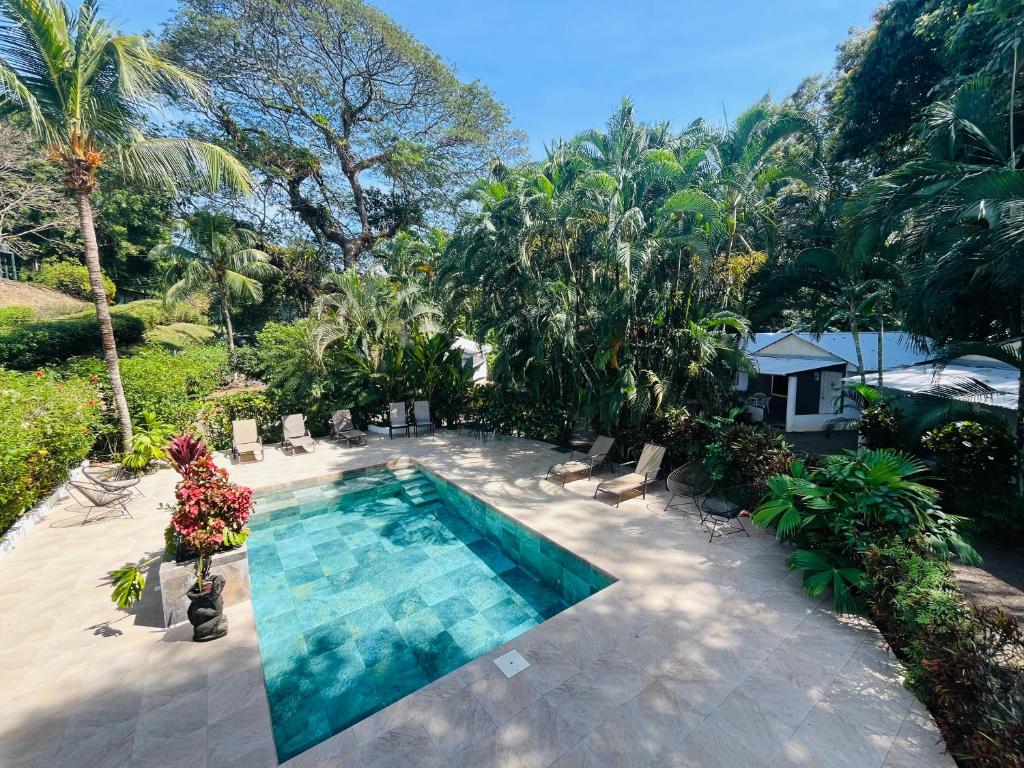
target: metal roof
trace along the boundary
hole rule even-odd
[[[910,393],[922,393],[938,385],[949,385],[974,378],[996,391],[996,394],[981,399],[971,398],[957,398],[967,401],[1016,411],[1019,382],[1019,373],[1015,368],[1000,364],[968,365],[954,362],[942,368],[931,364],[911,366],[886,371],[883,380],[884,388]],[[877,385],[877,375],[869,374],[866,378],[868,384]],[[844,379],[853,382],[859,382],[859,376]]]
[[[842,361],[830,360],[821,358],[770,356],[763,356],[753,355],[752,359],[760,374],[771,375],[785,375],[802,372],[817,370],[843,364]]]
[[[856,349],[853,340],[853,334],[849,332],[827,332],[820,335],[804,332],[773,332],[771,333],[758,333],[747,344],[747,354],[762,356],[771,356],[770,350],[765,350],[771,345],[789,336],[794,336],[818,347],[825,353],[838,357],[853,366],[857,365]],[[885,369],[917,364],[931,359],[929,352],[919,350],[917,344],[909,334],[898,331],[884,332],[883,363]],[[877,370],[878,340],[877,332],[860,332],[860,341],[865,370]]]

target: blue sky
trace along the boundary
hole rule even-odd
[[[602,126],[623,95],[632,97],[642,120],[668,120],[680,128],[698,115],[720,123],[724,114],[733,117],[767,91],[781,99],[807,75],[830,71],[836,48],[852,26],[867,26],[880,0],[642,0],[509,0],[500,3],[475,0],[378,0],[377,5],[455,66],[462,79],[480,78],[509,107],[515,126],[529,134],[531,155],[542,156],[544,145],[558,137],[569,137],[586,128]],[[101,0],[102,11],[126,31],[158,30],[176,4],[171,0]]]

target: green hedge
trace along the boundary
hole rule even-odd
[[[93,299],[88,270],[84,265],[62,261],[44,263],[37,272],[30,274],[31,282],[47,287],[73,297],[88,301]],[[103,278],[104,292],[109,300],[113,300],[116,294],[116,288],[114,282],[104,274]]]
[[[102,348],[98,324],[93,309],[81,313],[63,318],[27,323],[0,329],[0,365],[17,370],[30,370],[46,365],[58,363],[73,357],[94,354]],[[145,300],[114,306],[111,310],[115,338],[119,348],[144,341],[147,330],[163,324],[178,322],[201,322],[203,319],[195,308],[185,304],[167,308],[158,300]]]
[[[177,430],[191,428],[205,399],[213,391],[225,383],[227,376],[227,350],[222,344],[191,346],[177,353],[158,346],[146,346],[121,359],[121,371],[125,394],[133,421],[140,420],[143,411],[152,411],[160,422],[169,424]],[[103,361],[96,358],[82,358],[69,362],[64,368],[65,373],[88,379],[94,377],[106,393],[108,389],[107,371]],[[106,422],[104,434],[110,443],[106,450],[115,451],[117,430],[111,414]]]
[[[103,418],[97,386],[87,379],[77,378],[62,380],[49,373],[18,373],[0,369],[0,533],[6,531],[23,514],[65,480],[69,472],[87,456]]]
[[[94,315],[83,314],[49,321],[29,323],[14,327],[0,330],[0,365],[19,370],[29,370],[64,360],[70,357],[90,354],[101,348],[101,342],[98,323]],[[112,319],[115,338],[118,344],[124,346],[142,341],[145,335],[146,327],[143,321],[133,315],[115,315]]]
[[[0,329],[10,328],[23,325],[32,321],[34,316],[31,308],[23,306],[9,306],[0,308]]]

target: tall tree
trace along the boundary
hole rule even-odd
[[[121,35],[97,15],[95,1],[85,0],[76,12],[58,0],[0,0],[0,107],[23,115],[33,134],[48,147],[52,159],[64,169],[66,186],[74,197],[105,358],[124,447],[132,445],[132,426],[121,380],[118,356],[102,277],[92,203],[97,183],[97,169],[105,162],[119,164],[128,176],[140,181],[171,185],[177,180],[205,175],[213,186],[225,183],[241,191],[249,188],[250,174],[228,152],[214,145],[184,139],[152,138],[144,134],[146,112],[158,95],[169,89],[199,99],[205,95],[199,79],[156,54],[141,36]]]
[[[496,156],[506,153],[518,140],[509,130],[506,111],[479,82],[462,83],[440,58],[378,10],[358,0],[185,0],[166,35],[166,48],[176,60],[198,67],[214,87],[215,103],[205,113],[208,123],[282,194],[284,204],[306,225],[320,244],[336,248],[348,268],[377,243],[434,214],[450,212],[453,199]]]
[[[257,247],[261,239],[256,233],[236,226],[227,214],[200,210],[187,219],[178,221],[177,227],[184,235],[183,242],[159,245],[151,251],[151,259],[170,262],[170,274],[177,279],[167,290],[164,300],[173,303],[192,295],[204,294],[215,300],[220,310],[229,351],[234,350],[234,333],[231,309],[247,303],[260,303],[263,299],[263,289],[261,281],[277,275],[279,270],[270,263],[270,255]]]
[[[859,234],[858,247],[866,251],[895,239],[899,248],[915,259],[916,267],[907,274],[910,287],[904,296],[926,308],[911,311],[949,314],[963,307],[963,296],[980,289],[989,304],[1000,306],[1007,315],[1003,335],[1024,333],[1024,263],[1019,256],[1024,248],[1024,147],[1019,127],[1023,116],[1016,89],[1020,40],[1009,44],[1001,55],[1013,74],[1008,77],[979,76],[962,85],[949,100],[937,102],[928,109],[926,119],[931,157],[911,161],[863,190],[851,204],[852,225]],[[1024,373],[1021,369],[1017,418],[1018,490],[1024,496]],[[943,323],[933,324],[941,332]]]

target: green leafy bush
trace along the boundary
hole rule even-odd
[[[891,541],[870,550],[865,560],[872,596],[869,602],[872,616],[907,669],[907,685],[929,707],[949,748],[960,764],[980,768],[1024,767],[1024,637],[1015,619],[994,609],[977,609],[966,604],[948,567],[914,546]]]
[[[0,369],[0,533],[7,530],[18,518],[65,480],[69,472],[87,456],[102,418],[98,389],[90,382],[79,378],[61,379],[49,372],[17,373]]]
[[[32,282],[83,300],[92,301],[93,297],[88,271],[84,265],[63,261],[44,263],[39,270],[31,275]],[[103,279],[104,291],[109,302],[115,298],[116,290],[114,282],[104,275]]]
[[[10,328],[22,325],[32,321],[33,315],[31,308],[22,306],[10,306],[0,308],[0,329]]]
[[[98,323],[94,314],[89,312],[68,317],[45,321],[27,323],[8,328],[0,328],[0,364],[19,370],[30,370],[41,366],[60,362],[74,356],[91,354],[101,348],[101,341]],[[147,325],[140,319],[130,314],[122,313],[111,316],[115,339],[119,345],[124,346],[143,341]]]
[[[978,521],[982,527],[993,527],[1004,532],[1008,530],[1019,531],[1024,527],[1019,506],[1012,503],[1013,489],[1011,485],[1015,469],[1015,449],[1013,437],[1009,431],[973,421],[957,421],[929,431],[922,437],[922,446],[936,457],[936,474],[941,480],[943,499],[952,511]]]
[[[199,419],[208,442],[215,450],[231,448],[231,429],[233,420],[255,419],[259,429],[260,437],[266,442],[274,442],[280,439],[279,415],[264,391],[245,391],[209,398],[204,404]]]
[[[151,411],[158,422],[165,424],[178,431],[187,429],[192,426],[205,398],[213,391],[224,384],[226,377],[226,350],[218,344],[189,347],[177,354],[157,346],[147,346],[121,359],[121,371],[127,402],[134,422],[142,422],[144,411]],[[101,360],[94,358],[78,358],[64,367],[67,372],[88,379],[94,377],[107,392],[109,387],[106,368]],[[117,442],[118,432],[112,414],[108,414],[102,430],[101,452],[115,454],[119,452]]]
[[[917,481],[925,467],[919,462],[893,450],[864,450],[827,456],[819,468],[807,469],[803,462],[794,462],[791,475],[776,475],[768,480],[768,493],[752,517],[757,526],[774,529],[780,541],[791,543],[797,548],[787,562],[792,569],[804,571],[804,589],[813,596],[831,590],[837,612],[862,612],[869,589],[862,561],[872,545],[893,539],[918,545],[945,559],[954,554],[964,562],[978,562],[978,556],[957,530],[961,519],[946,514],[937,506],[938,491]]]

